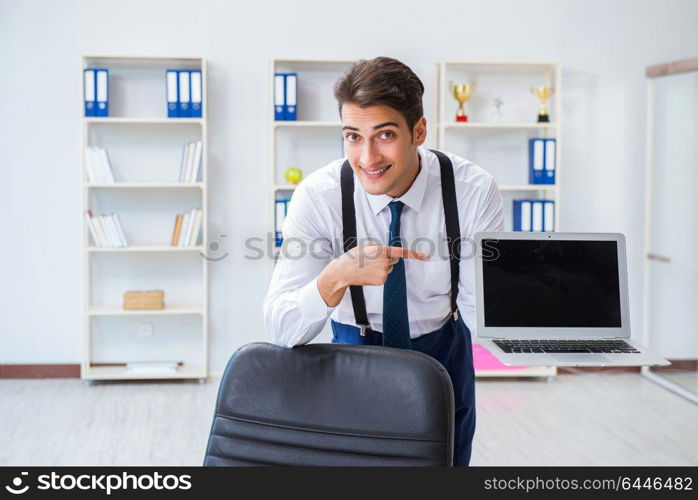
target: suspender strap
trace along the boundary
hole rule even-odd
[[[439,151],[431,150],[437,156],[440,166],[442,194],[448,245],[449,249],[451,277],[451,311],[454,319],[458,320],[457,299],[459,283],[460,246],[461,240],[454,175],[452,163],[446,155]],[[354,197],[354,175],[348,160],[342,165],[340,177],[342,201],[342,213],[344,248],[345,252],[357,246],[357,236]],[[363,336],[366,329],[371,327],[368,321],[364,295],[362,287],[352,285],[350,291],[356,324],[360,327]]]
[[[354,175],[348,159],[342,164],[340,181],[341,185],[342,205],[343,239],[344,253],[357,246],[357,236],[356,221],[354,199]],[[350,291],[356,324],[360,326],[361,335],[365,335],[366,329],[371,327],[368,320],[363,289],[361,286],[351,285]]]
[[[438,158],[440,166],[442,195],[444,209],[447,238],[449,249],[451,276],[451,309],[454,319],[458,320],[457,301],[459,278],[460,248],[461,238],[454,175],[452,163],[445,154],[437,150],[430,149]]]

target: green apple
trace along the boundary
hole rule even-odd
[[[293,184],[297,184],[301,181],[302,177],[302,171],[297,168],[288,168],[284,174],[284,178],[289,182]]]

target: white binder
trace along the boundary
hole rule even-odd
[[[544,203],[544,222],[543,226],[545,227],[542,229],[546,232],[551,232],[555,230],[554,223],[554,202],[550,200],[546,200]]]
[[[520,206],[521,214],[521,231],[527,231],[525,232],[531,231],[531,201],[523,201]]]
[[[532,208],[532,231],[537,232],[543,232],[543,201],[534,201]]]

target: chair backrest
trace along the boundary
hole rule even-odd
[[[337,344],[314,344],[288,349],[265,343],[253,343],[242,347],[233,354],[222,377],[213,421],[204,462],[205,466],[279,465],[321,466],[423,466],[452,465],[454,416],[453,390],[449,376],[441,364],[427,355],[414,351],[376,346],[357,346]]]

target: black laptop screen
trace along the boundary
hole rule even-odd
[[[621,327],[621,318],[617,242],[611,241],[494,240],[486,238],[483,242],[483,290],[485,327]]]

